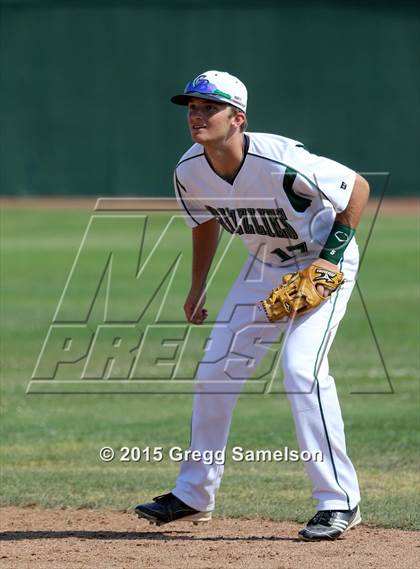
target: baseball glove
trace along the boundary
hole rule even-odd
[[[260,305],[265,312],[269,321],[274,322],[285,317],[292,317],[296,315],[301,315],[315,308],[328,298],[321,295],[315,286],[320,285],[333,291],[337,290],[344,280],[344,276],[342,272],[328,269],[312,264],[304,270],[286,274],[283,278],[283,283],[277,288],[273,289],[271,293],[266,299],[261,301]]]

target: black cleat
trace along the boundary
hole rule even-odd
[[[334,510],[322,511],[318,511],[316,515],[308,522],[306,527],[299,532],[299,538],[306,541],[335,540],[348,530],[353,528],[361,522],[361,518],[359,506],[356,506],[353,510],[339,511]]]
[[[192,508],[170,493],[153,498],[153,502],[137,505],[135,511],[139,518],[145,518],[152,524],[161,525],[176,521],[191,521],[196,525],[200,522],[205,522],[210,521],[212,516],[211,512],[201,512]]]

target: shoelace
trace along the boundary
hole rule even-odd
[[[315,516],[311,519],[309,523],[313,525],[317,525],[317,524],[329,526],[329,522],[332,514],[332,511],[318,511]]]

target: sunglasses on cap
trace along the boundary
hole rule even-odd
[[[214,84],[210,83],[207,79],[203,79],[199,80],[195,79],[187,84],[184,90],[185,95],[193,93],[200,93],[205,94],[214,95],[225,98],[229,100],[232,99],[232,96],[218,89]]]

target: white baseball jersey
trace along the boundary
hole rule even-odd
[[[246,133],[244,158],[235,179],[227,181],[214,171],[204,152],[204,147],[196,143],[184,154],[175,169],[174,180],[177,199],[189,226],[194,227],[215,217],[228,232],[238,234],[251,254],[266,263],[276,266],[295,265],[318,257],[330,231],[336,214],[346,209],[354,184],[356,175],[354,171],[332,160],[309,153],[300,142],[281,136],[262,133]],[[348,258],[355,250],[354,239],[344,254]]]

